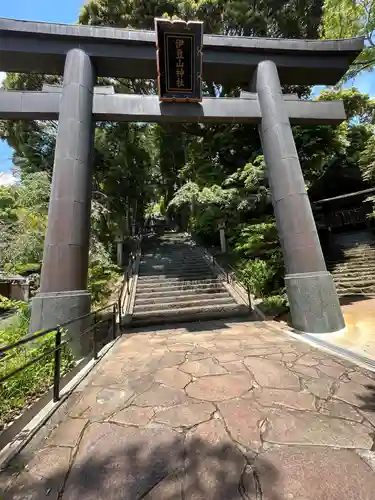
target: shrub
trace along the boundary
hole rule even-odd
[[[269,296],[264,298],[259,306],[265,314],[273,316],[277,316],[284,313],[288,311],[289,307],[288,300],[285,292],[284,294],[276,295]]]
[[[0,429],[15,418],[25,408],[49,389],[53,381],[53,368],[54,352],[45,356],[39,361],[11,377],[0,386]],[[0,367],[0,377],[5,376],[53,348],[55,344],[55,336],[53,332],[32,342],[16,348],[0,356],[1,360]],[[28,307],[24,307],[17,316],[16,320],[4,330],[0,332],[0,345],[7,345],[18,341],[28,333],[28,318],[29,312]],[[73,354],[68,346],[63,346],[61,354],[61,376],[67,373],[74,365]]]
[[[1,295],[0,296],[0,313],[14,309],[19,309],[24,303],[20,301],[10,299]]]
[[[28,276],[32,274],[39,273],[40,273],[41,269],[41,263],[29,263],[25,264],[16,264],[14,267],[14,271],[19,274],[23,276]]]
[[[251,292],[256,297],[263,297],[267,293],[268,289],[268,284],[270,280],[272,274],[272,270],[269,266],[266,261],[262,260],[253,260],[242,264],[242,265],[239,271],[242,279],[245,285],[249,287]]]

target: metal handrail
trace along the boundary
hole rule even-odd
[[[61,349],[71,341],[71,337],[67,337],[66,340],[62,341],[62,331],[65,327],[70,325],[85,318],[94,317],[94,323],[79,334],[80,338],[92,331],[93,339],[93,346],[92,355],[95,360],[98,356],[98,346],[97,329],[99,325],[108,321],[108,319],[97,321],[97,314],[105,310],[112,308],[111,318],[112,328],[112,337],[113,341],[117,337],[116,324],[116,315],[118,311],[118,303],[114,302],[91,313],[87,314],[58,326],[54,328],[39,332],[24,338],[19,341],[9,345],[0,347],[0,362],[9,359],[8,355],[3,358],[3,354],[34,340],[45,336],[53,332],[55,333],[55,346],[29,361],[11,372],[0,378],[0,385],[30,366],[37,363],[42,359],[54,353],[54,362],[53,399],[54,403],[60,399],[60,379],[61,357]]]
[[[218,263],[213,254],[209,253],[206,248],[205,248],[200,245],[199,246],[202,250],[211,261],[212,266],[218,268],[224,272],[226,276],[226,280],[228,284],[235,281],[239,283],[246,291],[248,298],[249,309],[252,310],[251,290],[250,285],[244,282],[242,278],[238,276],[238,271],[230,265],[226,263],[226,267],[232,271],[230,272],[226,269],[225,269]],[[193,241],[195,241],[194,239],[193,237]]]
[[[120,313],[120,325],[121,323],[121,315],[125,301],[127,296],[131,294],[130,281],[133,276],[134,268],[134,264],[141,251],[141,247],[143,235],[143,233],[139,233],[136,239],[136,245],[135,252],[130,254],[129,259],[128,266],[125,272],[124,279],[120,292],[119,297],[118,305]]]
[[[53,332],[58,328],[64,328],[78,321],[80,321],[94,315],[95,314],[109,308],[111,304],[110,304],[92,312],[86,314],[64,323],[59,324],[52,328],[43,330],[34,334],[26,336],[18,341],[12,344],[5,346],[0,346],[0,357],[6,352],[21,345],[28,343],[34,340],[49,334]]]
[[[116,316],[119,315],[119,324],[121,327],[122,313],[122,307],[123,303],[122,298],[125,289],[124,301],[127,294],[130,294],[129,282],[132,276],[133,266],[137,255],[141,248],[142,234],[137,239],[135,256],[133,253],[130,254],[128,266],[125,273],[118,300],[91,312],[55,326],[27,336],[14,343],[0,347],[0,362],[8,360],[13,355],[4,356],[5,353],[52,333],[55,333],[55,346],[4,376],[0,378],[0,385],[9,379],[49,355],[54,353],[54,359],[53,402],[60,400],[60,380],[61,358],[61,349],[71,341],[71,336],[62,341],[62,330],[76,322],[92,317],[94,319],[93,324],[80,333],[78,337],[82,337],[92,331],[93,343],[92,355],[94,360],[98,358],[98,345],[97,330],[98,326],[108,321],[107,319],[97,321],[98,314],[103,311],[112,308],[111,318],[112,328],[112,338],[115,339],[117,335],[116,322]]]

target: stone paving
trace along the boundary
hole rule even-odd
[[[97,366],[70,398],[57,425],[50,425],[48,437],[31,446],[2,475],[2,486],[7,489],[1,499],[128,500],[368,500],[375,498],[375,460],[374,443],[375,421],[375,375],[341,359],[317,350],[274,328],[273,323],[257,322],[232,323],[223,321],[198,324],[124,336]]]

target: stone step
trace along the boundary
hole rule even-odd
[[[373,252],[369,254],[363,254],[363,253],[355,255],[343,255],[339,257],[335,258],[327,258],[326,261],[330,263],[349,262],[355,262],[359,261],[370,260],[374,261],[375,259],[375,252]]]
[[[202,277],[200,276],[188,278],[186,277],[182,277],[176,280],[169,277],[164,278],[166,279],[146,281],[139,280],[136,287],[142,290],[149,288],[175,286],[177,287],[187,285],[204,285],[218,283],[221,281],[211,275],[210,277]]]
[[[173,261],[166,262],[148,263],[140,264],[140,270],[144,270],[157,271],[165,269],[176,269],[178,270],[182,268],[185,269],[195,268],[199,268],[208,267],[207,261],[201,260],[196,262],[188,261],[183,262]]]
[[[177,283],[183,281],[201,282],[204,279],[215,279],[212,273],[198,273],[195,275],[171,275],[167,274],[153,275],[144,275],[146,276],[140,275],[138,278],[138,283],[143,285],[144,284],[148,284],[153,285],[159,283],[164,283],[167,281],[170,283]]]
[[[338,276],[346,275],[367,276],[373,274],[375,275],[375,266],[371,266],[367,268],[358,268],[354,267],[342,268],[334,269],[330,272],[333,276],[337,275]]]
[[[189,288],[183,289],[173,288],[175,289],[164,289],[163,288],[161,292],[160,289],[153,290],[139,291],[137,290],[136,296],[136,300],[152,300],[162,298],[163,300],[167,297],[177,297],[181,299],[187,296],[191,297],[192,296],[215,295],[219,295],[223,293],[227,293],[225,287],[220,283],[210,286],[200,285],[199,287],[193,286]]]
[[[373,274],[355,275],[345,276],[337,274],[338,275],[333,275],[333,279],[335,283],[339,283],[342,282],[344,283],[350,281],[350,280],[355,281],[359,283],[365,282],[374,283],[375,285],[375,278]]]
[[[374,259],[375,253],[374,251],[370,252],[360,252],[353,254],[344,254],[337,259],[331,259],[334,260],[354,260],[367,258]]]
[[[134,314],[140,313],[146,311],[159,311],[163,310],[168,311],[176,309],[190,308],[195,307],[199,307],[204,308],[208,306],[232,304],[236,302],[234,300],[229,294],[222,297],[215,296],[213,293],[209,298],[203,300],[200,296],[196,296],[188,301],[184,300],[180,300],[177,296],[175,300],[165,301],[161,303],[149,304],[139,304],[136,300],[134,310]]]
[[[174,291],[184,291],[190,290],[195,291],[202,290],[206,290],[217,287],[218,288],[224,288],[222,283],[216,280],[207,280],[207,282],[203,281],[204,282],[194,283],[185,282],[177,283],[169,283],[167,282],[163,284],[153,285],[137,285],[137,294],[148,293],[152,292],[167,291],[171,292]]]
[[[346,255],[341,259],[337,259],[334,261],[328,261],[331,263],[345,263],[349,262],[352,263],[371,262],[375,262],[375,254],[370,254],[372,255],[359,255],[356,257],[350,256],[352,257],[350,257]]]
[[[203,273],[212,272],[210,268],[206,265],[195,268],[195,267],[190,268],[186,267],[169,268],[161,269],[156,269],[140,268],[139,274],[145,276],[153,276],[165,274],[178,275],[182,273],[190,274],[195,273]]]
[[[135,306],[142,305],[160,304],[172,302],[176,300],[180,302],[188,302],[192,300],[198,300],[203,301],[209,299],[231,297],[227,291],[223,288],[224,289],[216,289],[211,293],[190,293],[189,291],[182,294],[179,292],[167,296],[164,292],[162,296],[161,296],[146,298],[141,298],[141,296],[137,296],[135,304],[137,305]]]
[[[150,325],[168,323],[183,322],[209,320],[209,319],[250,315],[249,309],[245,306],[234,303],[232,304],[218,305],[207,307],[196,307],[176,309],[166,311],[162,310],[158,311],[152,311],[134,314],[131,322],[131,326],[135,327],[143,325]]]
[[[358,272],[352,271],[345,270],[347,271],[337,272],[333,272],[332,274],[334,281],[338,281],[342,279],[351,279],[355,278],[359,280],[374,280],[375,282],[375,270],[357,271]]]
[[[358,288],[354,288],[352,289],[341,289],[337,290],[337,295],[340,297],[356,296],[360,296],[362,295],[368,297],[375,297],[375,291],[374,289],[370,290],[365,290]]]
[[[154,262],[140,263],[140,268],[161,269],[164,267],[173,267],[177,268],[184,267],[196,267],[207,266],[207,262],[202,259],[198,260],[200,261],[191,261],[189,260],[181,262],[177,261],[167,261],[163,262],[159,260],[160,261]]]
[[[361,276],[355,275],[348,275],[350,276],[344,275],[333,275],[333,279],[336,284],[339,283],[354,282],[358,283],[362,283],[366,282],[375,284],[375,279],[372,275],[370,278],[370,276],[366,274]]]
[[[140,276],[158,276],[167,274],[171,276],[175,275],[177,277],[181,275],[181,274],[185,275],[195,274],[200,273],[207,274],[207,273],[212,275],[212,271],[207,265],[203,264],[202,266],[196,267],[193,266],[190,268],[186,266],[184,267],[162,268],[158,269],[146,268],[140,268],[139,273]]]
[[[141,264],[146,263],[152,263],[175,262],[179,263],[184,262],[201,262],[203,259],[202,255],[194,255],[190,254],[186,255],[165,255],[155,256],[155,254],[151,254],[153,255],[147,256],[143,255],[140,261]]]
[[[363,293],[370,294],[375,294],[375,285],[367,286],[366,287],[360,286],[343,287],[339,286],[336,285],[336,289],[342,296],[342,294],[349,295],[354,295]]]
[[[361,280],[342,281],[338,281],[334,280],[336,285],[336,286],[343,287],[349,287],[353,286],[360,287],[368,287],[375,286],[375,280],[359,281]]]
[[[327,268],[332,271],[344,270],[351,269],[349,270],[356,269],[360,270],[369,269],[375,269],[375,262],[368,261],[366,262],[359,262],[361,263],[353,262],[346,262],[333,265],[327,265]]]
[[[340,298],[343,297],[358,296],[362,295],[368,297],[375,297],[375,290],[365,291],[364,291],[360,289],[351,289],[349,290],[337,290],[337,294]]]
[[[349,288],[354,286],[359,287],[364,287],[375,286],[375,280],[370,280],[364,281],[357,279],[352,279],[348,279],[334,280],[336,287],[345,288]]]
[[[355,248],[349,249],[345,249],[341,252],[345,255],[349,255],[368,254],[374,254],[375,252],[375,247],[360,246]]]
[[[371,273],[375,271],[375,265],[359,266],[354,266],[342,266],[331,268],[330,272],[333,274],[337,273],[341,274],[347,272],[355,272],[364,274],[369,273]]]

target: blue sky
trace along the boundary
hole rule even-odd
[[[73,23],[77,20],[79,11],[85,0],[8,0],[1,0],[0,13],[0,17],[4,17],[38,21],[68,23]],[[10,173],[12,165],[11,157],[12,151],[5,142],[0,140],[0,184],[12,181]],[[375,72],[370,73],[364,73],[357,78],[354,82],[349,82],[360,89],[363,92],[368,93],[375,98]],[[0,72],[0,84],[5,75]],[[317,94],[320,89],[320,87],[315,89]]]
[[[79,12],[85,0],[0,0],[0,17],[14,18],[26,20],[52,22],[68,23],[69,24],[77,21]],[[11,178],[9,174],[12,166],[12,151],[5,142],[0,140],[0,183],[10,182]],[[0,81],[2,81],[3,76],[0,72]]]

